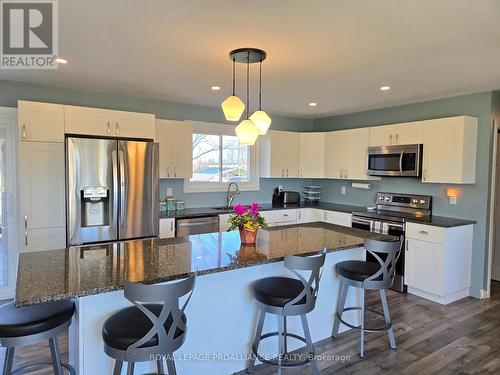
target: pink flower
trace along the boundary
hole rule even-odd
[[[243,215],[247,210],[243,205],[236,205],[234,208],[234,212],[239,216]]]
[[[257,202],[253,202],[250,206],[249,209],[250,207],[249,213],[254,217],[259,215],[259,209],[258,211],[259,205]]]

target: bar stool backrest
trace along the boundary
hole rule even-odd
[[[369,239],[364,240],[364,248],[376,259],[380,266],[380,269],[372,275],[364,280],[363,285],[368,288],[379,289],[386,289],[390,287],[394,281],[396,270],[396,263],[400,255],[404,239],[402,235],[399,241],[380,241]],[[381,254],[386,254],[385,259],[382,259]]]
[[[306,257],[300,256],[286,255],[284,261],[285,267],[293,273],[300,280],[303,285],[303,290],[297,297],[285,304],[284,309],[285,315],[290,314],[302,314],[314,309],[317,296],[319,289],[319,284],[321,277],[321,273],[320,272],[324,264],[326,255],[326,246],[319,255],[317,255]],[[297,271],[309,271],[310,275],[308,281]],[[300,302],[304,299],[305,297],[305,302]]]
[[[195,274],[190,277],[178,282],[166,284],[154,285],[148,285],[137,283],[125,282],[124,296],[146,315],[153,324],[152,328],[143,337],[133,344],[128,347],[126,357],[132,358],[146,354],[160,354],[171,353],[177,349],[184,340],[187,329],[185,322],[182,318],[186,307],[192,295],[195,283]],[[154,303],[163,305],[159,316],[157,316],[143,304],[150,304]],[[158,346],[140,347],[156,335],[158,339]],[[168,318],[172,323],[167,332],[164,325]],[[180,299],[187,294],[189,294],[181,308],[180,305]]]

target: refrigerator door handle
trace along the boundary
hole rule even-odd
[[[125,213],[126,201],[125,203],[126,196],[125,192],[126,188],[126,182],[127,178],[126,173],[124,153],[122,150],[118,150],[119,179],[119,203],[118,207],[119,227],[119,234],[124,233],[125,220],[126,212]]]
[[[120,192],[119,185],[119,168],[118,151],[116,150],[112,152],[112,166],[113,182],[112,180],[113,186],[113,210],[114,208],[112,225],[116,232],[115,239],[118,239],[118,218],[120,214],[119,201]]]

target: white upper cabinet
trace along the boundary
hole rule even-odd
[[[353,129],[326,133],[326,148],[325,152],[326,158],[326,177],[338,179],[365,180],[379,179],[366,175],[367,146],[368,148],[370,129],[368,128]]]
[[[423,143],[423,122],[410,122],[408,123],[382,126],[370,127],[370,137],[369,146],[379,146],[411,144],[419,144]]]
[[[323,178],[325,175],[325,133],[319,132],[313,133],[300,133],[299,142],[299,177],[304,178]]]
[[[114,135],[113,122],[113,110],[74,106],[69,106],[64,106],[65,126],[65,132],[69,134],[104,136],[110,136]]]
[[[65,186],[64,147],[63,143],[41,142],[21,142],[19,152],[19,172],[21,229],[26,230],[65,226]]]
[[[191,123],[187,121],[156,120],[156,140],[159,144],[159,174],[160,178],[190,178],[192,175],[192,136],[193,132]]]
[[[64,106],[56,104],[22,101],[18,101],[18,113],[19,139],[22,141],[59,142],[64,142]]]
[[[121,111],[113,111],[113,120],[115,136],[120,137],[155,139],[155,115],[146,113],[129,112]]]
[[[261,159],[261,177],[295,178],[299,177],[299,157],[300,137],[299,133],[283,131],[268,131],[267,135],[260,137]]]
[[[64,106],[65,128],[65,132],[69,134],[118,137],[135,138],[154,139],[155,135],[155,116],[151,114],[109,110],[105,109],[74,106]]]
[[[477,118],[466,116],[453,117],[424,121],[424,140],[422,180],[425,183],[475,183],[476,158],[477,138]]]

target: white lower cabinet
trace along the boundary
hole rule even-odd
[[[278,210],[264,211],[260,214],[265,218],[267,223],[269,227],[277,226],[292,225],[297,223],[297,209],[286,209],[282,210]]]
[[[407,222],[406,227],[407,237],[405,255],[405,283],[408,287],[408,292],[442,304],[447,304],[456,301],[469,295],[471,266],[473,226],[469,225],[450,228],[444,228]]]
[[[159,230],[159,238],[162,239],[167,238],[171,238],[175,237],[175,219],[173,218],[163,218],[165,219],[160,219]]]
[[[339,212],[333,211],[328,211],[324,210],[324,216],[323,221],[332,224],[338,225],[340,226],[351,227],[352,221],[352,214],[348,213]]]
[[[21,252],[29,252],[50,250],[66,248],[66,227],[58,227],[56,228],[28,229],[22,232],[21,247]]]
[[[324,211],[319,209],[309,208],[302,208],[297,210],[297,223],[307,223],[312,222],[323,221],[324,215]]]
[[[230,227],[230,225],[228,222],[229,216],[232,214],[223,214],[219,215],[219,232],[223,232],[227,231]]]

